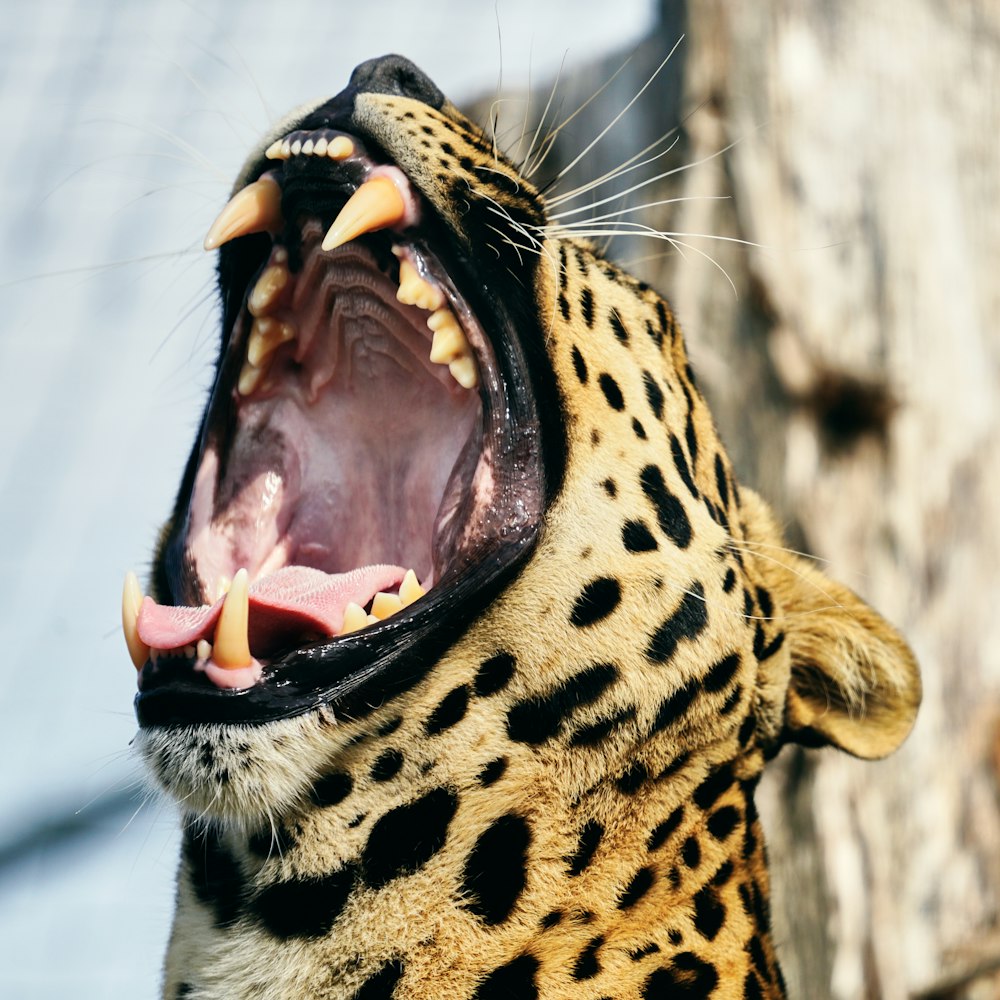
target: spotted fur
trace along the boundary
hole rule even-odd
[[[679,325],[665,300],[580,241],[542,232],[545,201],[449,103],[437,108],[399,93],[359,92],[353,127],[387,152],[434,207],[457,240],[530,316],[523,335],[547,367],[545,404],[557,433],[545,443],[551,493],[539,542],[518,573],[434,662],[425,662],[392,695],[343,715],[327,707],[262,726],[210,725],[142,729],[139,745],[158,781],[185,811],[183,847],[163,995],[170,999],[296,998],[523,1000],[781,997],[785,992],[770,933],[768,873],[753,793],[765,763],[785,742],[830,743],[862,757],[881,757],[903,741],[920,700],[916,664],[897,633],[853,594],[786,549],[765,504],[736,480],[690,366]]]

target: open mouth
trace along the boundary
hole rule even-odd
[[[126,583],[122,617],[129,649],[139,672],[137,711],[141,725],[218,721],[266,721],[330,704],[354,715],[415,683],[503,584],[537,539],[544,496],[538,414],[524,355],[509,309],[405,174],[353,134],[327,127],[293,132],[271,145],[254,169],[257,178],[234,197],[211,230],[205,246],[221,245],[220,272],[226,333],[213,392],[156,571],[162,605],[140,593],[133,576]]]

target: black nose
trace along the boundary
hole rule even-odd
[[[357,66],[352,75],[347,89],[361,93],[375,93],[397,95],[415,99],[435,109],[440,109],[445,101],[444,95],[423,71],[407,59],[399,55],[391,54],[369,60]]]

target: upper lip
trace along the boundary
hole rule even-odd
[[[483,446],[496,473],[494,492],[484,510],[476,510],[477,532],[463,531],[461,517],[449,540],[451,556],[434,568],[436,588],[400,615],[365,633],[315,640],[277,654],[267,666],[267,683],[222,692],[186,666],[164,670],[148,664],[141,671],[137,710],[141,724],[229,720],[256,721],[295,714],[331,701],[342,711],[357,711],[414,682],[460,633],[464,624],[488,602],[531,549],[537,537],[544,492],[536,405],[513,323],[495,300],[487,311],[475,308],[483,288],[429,205],[421,203],[419,224],[363,238],[374,254],[391,263],[390,249],[401,249],[419,259],[464,325],[478,364]],[[341,162],[320,163],[317,156],[294,156],[260,161],[256,174],[273,176],[282,187],[281,206],[284,230],[274,243],[264,235],[249,235],[222,246],[219,276],[225,304],[224,345],[212,398],[183,484],[172,529],[161,552],[161,577],[168,583],[168,601],[202,601],[205,583],[198,575],[190,547],[191,505],[203,456],[221,441],[232,441],[236,430],[235,386],[245,368],[248,315],[244,303],[247,285],[278,242],[301,260],[305,245],[317,238],[308,219],[323,220],[324,227],[371,172],[374,159],[363,155]],[[466,498],[462,501],[466,519],[475,506]]]

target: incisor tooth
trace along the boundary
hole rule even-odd
[[[196,652],[198,660],[205,661],[210,660],[212,656],[212,645],[207,640],[201,639],[196,645]]]
[[[326,156],[328,147],[328,141],[326,137],[322,137],[316,141],[314,147],[314,154],[318,156]]]
[[[397,300],[404,304],[417,306],[430,311],[439,309],[444,304],[444,296],[441,290],[422,278],[414,266],[409,260],[402,258],[400,262],[400,274],[399,287],[397,291]]]
[[[213,649],[213,662],[224,669],[234,669],[250,666],[252,661],[248,638],[249,610],[249,586],[247,569],[243,568],[236,573],[224,602],[221,614],[216,627]]]
[[[247,308],[253,316],[262,316],[269,312],[278,300],[287,285],[290,275],[287,267],[279,264],[273,264],[264,269],[254,286],[248,298]]]
[[[213,250],[237,237],[259,232],[277,230],[281,222],[281,190],[277,182],[272,177],[264,176],[237,192],[222,210],[205,237],[204,246],[205,250]]]
[[[341,210],[322,241],[322,250],[328,251],[336,248],[365,233],[382,229],[400,223],[406,216],[406,206],[403,196],[393,181],[386,176],[377,176],[366,181],[353,194]],[[328,150],[328,157],[334,144],[334,140]]]
[[[371,614],[378,620],[384,620],[399,611],[403,608],[403,604],[400,598],[396,595],[380,592],[374,596],[372,603]]]
[[[421,597],[425,595],[426,591],[420,586],[414,571],[410,569],[406,573],[399,587],[399,597],[404,608],[408,606]]]
[[[137,670],[141,669],[150,656],[150,649],[139,637],[137,629],[137,620],[143,599],[141,588],[134,572],[130,571],[126,574],[123,588],[122,603],[122,622],[125,639],[131,659]]]
[[[256,368],[261,368],[263,364],[280,345],[295,338],[295,328],[290,324],[277,321],[270,317],[254,318],[247,348],[247,361]]]
[[[467,354],[449,363],[449,372],[464,389],[474,389],[478,384],[478,375],[474,359]]]
[[[353,602],[349,602],[344,609],[343,622],[340,634],[343,635],[362,629],[368,624],[367,619],[367,615],[361,606]]]

